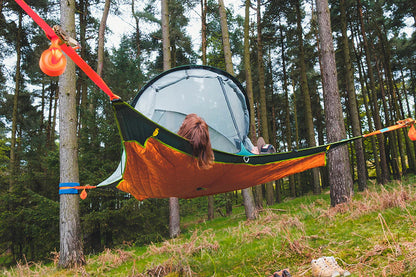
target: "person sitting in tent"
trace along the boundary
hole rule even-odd
[[[211,145],[208,126],[204,119],[193,113],[187,115],[184,120],[177,134],[189,140],[192,145],[194,157],[195,155],[198,159],[198,167],[206,169],[211,167],[214,160],[214,154]],[[263,137],[259,137],[257,143],[257,147],[254,147],[249,151],[254,154],[263,154],[274,153],[276,152],[274,146],[270,144],[266,144]]]
[[[206,122],[202,118],[197,115],[192,113],[187,115],[184,120],[177,134],[189,140],[192,146],[194,156],[197,157],[197,163],[199,168],[207,169],[211,167],[214,160],[214,154],[211,145],[209,134],[208,126]]]

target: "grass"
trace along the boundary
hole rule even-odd
[[[310,260],[325,256],[334,256],[342,267],[347,269],[355,276],[416,276],[416,177],[413,176],[402,182],[393,182],[384,187],[372,185],[367,191],[355,194],[350,202],[331,208],[328,192],[321,195],[310,195],[288,200],[265,209],[259,213],[257,220],[246,221],[243,207],[234,207],[233,216],[206,221],[199,218],[187,218],[183,220],[186,228],[180,237],[144,247],[125,247],[117,249],[108,249],[98,255],[87,256],[87,266],[68,270],[58,270],[54,263],[45,265],[22,262],[15,267],[1,272],[4,276],[203,276],[268,276],[278,269],[288,268],[293,276],[311,276]]]

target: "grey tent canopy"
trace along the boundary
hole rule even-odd
[[[174,133],[178,131],[186,115],[193,113],[197,114],[208,123],[211,142],[213,149],[224,152],[249,155],[253,145],[248,137],[250,114],[248,100],[243,87],[232,75],[213,67],[197,65],[189,65],[174,68],[164,72],[151,80],[141,89],[132,102],[132,107],[149,119]],[[97,186],[103,186],[117,182],[121,180],[124,169],[126,155],[123,150],[121,162],[114,173],[108,178]]]

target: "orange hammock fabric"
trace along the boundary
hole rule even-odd
[[[169,197],[188,198],[215,194],[238,190],[279,179],[298,172],[317,167],[324,166],[326,162],[326,151],[308,156],[261,165],[222,163],[215,162],[212,168],[205,170],[197,169],[195,158],[185,153],[176,150],[162,143],[155,138],[151,137],[147,141],[144,147],[133,141],[124,142],[127,158],[125,171],[123,177],[117,188],[133,195],[136,199],[141,200],[148,198],[165,198]]]

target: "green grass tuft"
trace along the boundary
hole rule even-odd
[[[325,256],[334,256],[342,267],[349,270],[353,276],[416,276],[416,188],[414,184],[416,180],[413,176],[405,182],[393,182],[384,187],[373,185],[365,192],[356,193],[351,201],[331,209],[329,194],[310,195],[288,200],[265,209],[258,214],[258,220],[246,221],[243,206],[235,207],[231,217],[219,218],[209,221],[199,218],[187,218],[185,229],[180,237],[144,247],[132,247],[120,249],[107,249],[99,255],[87,257],[87,265],[81,268],[68,270],[58,270],[53,264],[47,265],[24,263],[2,272],[6,276],[195,276],[268,276],[278,269],[288,268],[293,276],[311,276],[310,260]]]

